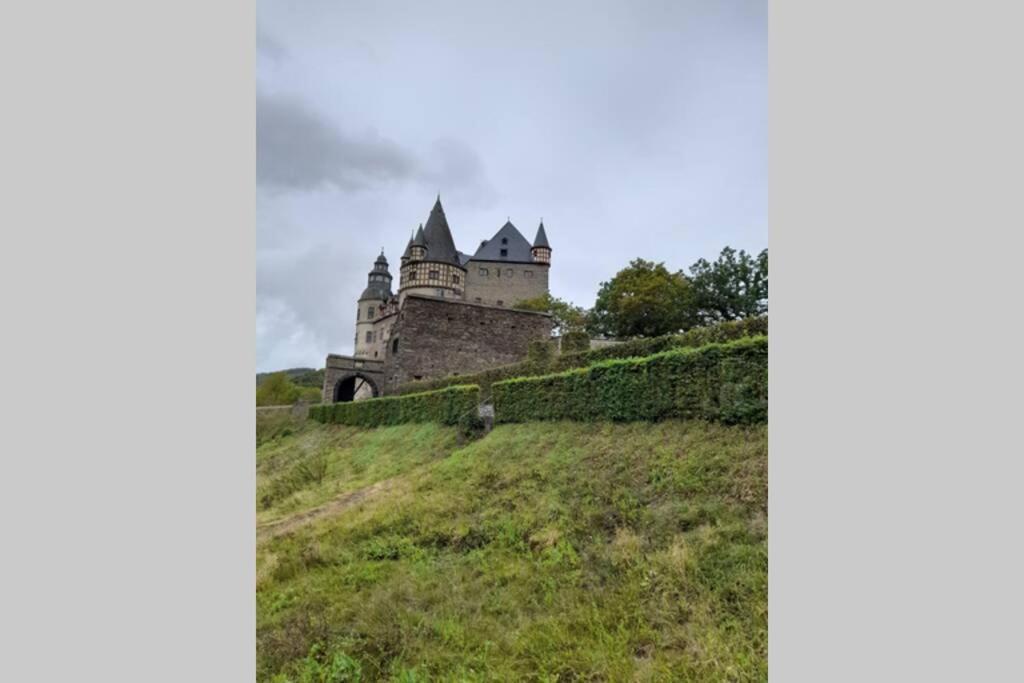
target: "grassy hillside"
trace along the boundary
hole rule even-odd
[[[260,681],[431,680],[746,681],[767,679],[767,426],[729,427],[701,422],[611,424],[541,423],[501,426],[482,439],[460,447],[455,429],[428,424],[368,429],[294,422],[280,416],[260,424],[258,438],[259,520],[257,556],[258,668]]]

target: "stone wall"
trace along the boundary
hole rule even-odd
[[[339,381],[349,377],[355,376],[367,379],[375,385],[379,392],[383,392],[384,383],[383,368],[383,360],[374,360],[329,354],[326,360],[322,396],[323,403],[333,403],[335,386]],[[372,393],[372,388],[364,383],[355,398],[368,398]]]
[[[550,339],[551,319],[545,314],[463,302],[410,295],[406,299],[399,317],[393,328],[384,368],[385,390],[415,380],[471,373],[493,367],[517,362],[526,358],[530,341]]]
[[[545,264],[479,261],[471,261],[467,264],[465,300],[470,303],[479,303],[512,307],[519,301],[536,298],[549,292],[549,266]]]

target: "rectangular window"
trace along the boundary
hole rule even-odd
[[[372,320],[374,316],[375,312],[375,308],[373,306],[369,306],[367,311],[368,319]]]
[[[479,268],[479,276],[484,277],[488,277],[488,269],[486,268],[481,268],[483,267]]]
[[[408,279],[411,281],[416,280],[417,275],[415,270],[410,270],[408,273]]]
[[[513,269],[509,268],[507,269],[506,270],[506,276],[509,277],[513,277],[514,272]]]
[[[365,341],[366,339],[366,343],[372,343],[373,339],[373,332],[371,331],[367,331]]]
[[[357,320],[358,322],[361,318],[361,308],[358,308],[357,306]]]
[[[524,277],[528,278],[532,278],[534,274],[532,270],[525,270],[524,273]]]
[[[508,250],[506,249],[501,249],[500,252],[501,257],[507,257],[508,255]]]
[[[480,297],[476,297],[475,300],[476,303],[482,303],[482,298]]]
[[[435,270],[431,270],[430,272],[429,270],[429,279],[439,279],[440,275],[439,271]]]
[[[497,302],[496,302],[498,306],[503,306],[504,304],[503,300],[497,300]]]
[[[455,274],[452,276],[453,282],[454,284],[458,284],[460,283],[460,279],[459,275]]]

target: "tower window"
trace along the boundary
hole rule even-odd
[[[460,282],[460,276],[454,273],[452,277],[454,285],[455,284],[459,284]]]
[[[358,322],[361,318],[361,308],[357,308],[357,320]]]
[[[374,317],[375,313],[375,309],[373,306],[369,306],[367,310],[368,319],[372,319]]]
[[[487,268],[485,268],[481,267],[480,269],[479,267],[479,275],[482,277],[488,277],[489,272]]]
[[[412,270],[408,271],[408,279],[411,281],[416,280],[417,276],[417,274],[415,270]]]
[[[525,270],[524,273],[524,277],[529,278],[533,278],[534,274],[532,270]]]
[[[433,270],[429,271],[429,278],[432,279],[438,279],[440,278],[440,274],[438,270]]]
[[[398,353],[399,343],[399,339],[400,338],[396,337],[392,340],[392,354],[396,354]]]
[[[366,343],[372,343],[373,339],[373,332],[371,331],[367,331],[365,341],[366,339]]]

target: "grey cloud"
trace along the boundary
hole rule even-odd
[[[361,138],[346,135],[295,98],[257,93],[256,110],[257,138],[257,181],[268,188],[285,190],[311,190],[329,186],[348,191],[357,190],[378,183],[414,177],[416,165],[410,155],[395,143],[381,137],[372,131],[366,131]]]
[[[267,33],[259,24],[256,31],[256,46],[257,54],[277,62],[281,61],[288,56],[288,52],[280,42],[272,36]]]
[[[266,189],[280,191],[313,190],[330,187],[347,193],[402,182],[413,182],[428,188],[443,189],[458,200],[474,206],[490,206],[497,194],[487,178],[482,160],[474,149],[462,141],[449,137],[436,139],[422,159],[411,151],[367,128],[361,135],[346,133],[296,98],[257,93],[257,181]]]

